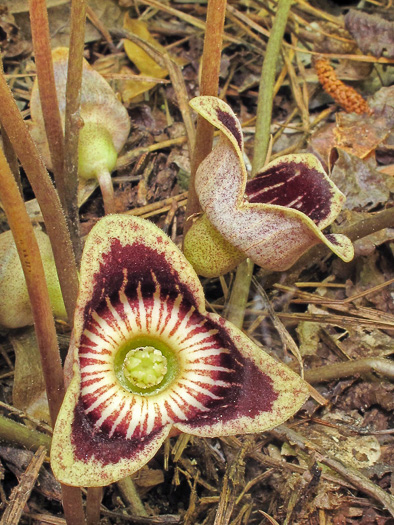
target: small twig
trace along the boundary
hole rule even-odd
[[[102,35],[109,45],[110,45],[111,49],[114,49],[114,45],[110,34],[99,18],[96,14],[94,10],[88,5],[86,5],[86,12],[87,16],[90,21]]]
[[[175,196],[167,198],[163,200],[146,205],[141,207],[126,211],[125,213],[136,216],[144,216],[151,212],[156,211],[168,206],[171,206],[173,202],[179,202],[184,200],[187,198],[188,192],[184,192]]]
[[[169,148],[173,146],[181,145],[188,141],[186,136],[176,138],[163,141],[153,144],[149,146],[136,148],[132,149],[118,158],[116,165],[116,169],[121,169],[127,167],[134,159],[139,157],[142,155],[153,152],[159,150]]]
[[[312,369],[305,371],[305,380],[314,384],[322,382],[329,381],[361,374],[366,374],[372,372],[376,372],[385,376],[391,379],[394,379],[394,362],[388,359],[380,358],[366,358],[364,359],[354,360],[332,364]]]
[[[26,470],[22,475],[19,483],[12,491],[9,504],[5,510],[1,520],[0,525],[13,525],[18,524],[23,512],[25,505],[29,498],[37,479],[41,467],[44,461],[47,452],[45,447],[40,446],[32,458]]]

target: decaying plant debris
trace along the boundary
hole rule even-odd
[[[391,525],[394,521],[393,360],[394,347],[393,260],[394,125],[393,49],[383,49],[380,43],[392,47],[391,38],[379,39],[379,58],[368,54],[376,29],[369,27],[367,44],[349,33],[351,21],[341,6],[301,0],[292,4],[278,68],[272,119],[272,160],[281,155],[308,152],[317,156],[335,184],[347,196],[345,206],[330,232],[347,236],[354,242],[355,259],[346,264],[321,246],[314,247],[289,270],[278,274],[255,268],[246,304],[231,292],[236,273],[213,279],[202,279],[208,310],[226,316],[241,308],[244,332],[256,343],[300,374],[313,386],[312,396],[292,421],[264,434],[209,439],[183,434],[167,439],[157,455],[132,477],[105,488],[100,509],[101,523],[235,525],[274,524]],[[190,169],[190,148],[194,141],[194,116],[187,101],[198,94],[198,70],[202,51],[206,10],[205,2],[89,1],[84,57],[109,82],[131,115],[131,132],[113,175],[116,211],[152,220],[181,246]],[[1,473],[0,492],[1,524],[28,523],[66,524],[62,513],[60,485],[52,475],[45,451],[49,449],[51,434],[42,378],[32,379],[22,346],[29,345],[29,356],[37,355],[31,328],[11,332],[2,329],[0,343],[0,381]],[[245,167],[250,167],[253,150],[258,84],[267,41],[275,12],[274,2],[231,2],[227,7],[220,76],[220,97],[227,101],[241,122],[245,141]],[[29,104],[35,71],[26,2],[7,2],[1,12],[2,48],[5,74],[23,117],[30,119]],[[351,86],[368,101],[369,114],[345,113],[319,85],[313,57],[324,56],[344,84]],[[79,188],[80,234],[83,239],[105,211],[95,182]],[[68,45],[69,2],[48,2],[52,47]],[[42,215],[23,171],[19,182],[32,221],[42,223]],[[70,325],[58,319],[57,331],[63,358],[70,340]],[[379,13],[388,12],[384,26],[391,25],[393,6],[382,0]],[[9,229],[5,217],[1,212],[2,231]],[[133,46],[123,43],[125,37],[133,38]],[[33,402],[17,403],[30,397]]]

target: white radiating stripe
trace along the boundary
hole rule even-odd
[[[128,396],[124,395],[123,398],[123,406],[118,415],[118,416],[114,422],[109,434],[109,437],[112,437],[118,426],[125,418],[128,412],[129,413],[132,409],[132,402],[135,402]]]
[[[164,329],[163,334],[164,335],[168,337],[173,337],[169,335],[174,329],[179,320],[179,307],[182,301],[182,296],[178,295],[172,306],[170,317],[170,318]]]
[[[101,410],[101,417],[97,420],[95,424],[95,428],[100,428],[106,420],[108,418],[114,413],[114,408],[113,404],[110,400],[105,407]]]
[[[161,320],[161,307],[160,292],[160,288],[156,281],[154,274],[152,275],[156,283],[155,291],[153,297],[153,306],[151,312],[151,322],[152,326],[151,327],[153,332],[157,334],[159,331],[159,327]]]
[[[118,331],[120,336],[123,340],[124,342],[128,337],[128,330],[124,321],[119,314],[112,304],[109,297],[107,297],[106,300],[107,305],[111,313],[118,325]]]
[[[165,405],[166,397],[164,394],[163,399],[154,404],[157,406],[158,412],[160,415],[161,419],[161,423],[163,426],[169,423],[173,422],[172,418],[169,416],[168,411]]]
[[[299,196],[291,202],[286,205],[288,207],[294,207],[296,203],[298,203],[302,204],[302,199],[304,195],[301,195]]]
[[[191,337],[188,342],[187,340],[183,342],[180,346],[181,350],[182,349],[192,350],[195,347],[202,344],[206,340],[213,336],[214,336],[218,333],[218,329],[212,329],[212,330],[201,332],[192,336]]]
[[[189,379],[180,379],[179,382],[180,385],[184,385],[184,387],[195,391],[201,394],[216,400],[218,400],[222,398],[216,395],[208,389],[203,387]]]
[[[176,329],[176,332],[171,336],[178,345],[185,337],[188,337],[191,332],[196,328],[194,326],[187,328],[187,324],[188,324],[191,317],[195,311],[195,308],[192,306],[186,314],[181,318],[179,309],[176,310],[176,313],[180,322]]]
[[[136,401],[131,411],[131,419],[128,428],[126,436],[126,439],[130,439],[133,435],[135,430],[139,424],[141,420],[141,399],[136,397],[135,401]]]
[[[206,411],[209,410],[207,407],[197,400],[194,396],[187,392],[185,388],[183,388],[178,384],[174,389],[174,393],[180,397],[181,399],[189,405],[202,411]]]
[[[139,423],[141,430],[142,431],[143,431],[145,423],[145,421],[149,419],[149,409],[148,411],[149,405],[149,398],[143,397],[141,400],[142,403],[140,420]],[[148,420],[147,423],[148,425]]]
[[[119,388],[120,387],[116,385],[112,385],[111,387],[107,389],[104,393],[101,393],[97,394],[97,398],[95,402],[90,405],[89,408],[85,409],[85,413],[87,414],[102,404],[108,399],[113,396],[118,392]],[[94,395],[94,392],[91,394]]]
[[[157,336],[162,335],[166,327],[166,319],[169,312],[167,301],[168,301],[168,296],[164,301],[160,301],[161,313],[161,314],[158,319],[157,328]]]
[[[81,377],[81,383],[89,381],[96,380],[106,377],[106,376],[108,373],[109,372],[105,372],[99,371],[101,372],[91,372],[87,373],[83,372],[83,374]]]
[[[178,403],[175,399],[173,399],[174,394],[171,390],[171,394],[169,391],[168,395],[165,400],[169,405],[174,414],[180,419],[186,420],[188,418],[187,417],[181,409]],[[183,405],[182,400],[178,401]]]
[[[232,370],[224,367],[202,363],[196,362],[198,363],[193,363],[193,366],[194,370],[203,370],[215,372],[224,372],[231,373],[234,371]],[[191,369],[185,368],[186,373],[187,372],[192,371]]]
[[[102,377],[104,378],[99,379],[93,383],[88,385],[84,385],[82,388],[82,395],[92,394],[101,388],[108,385],[109,383],[109,378],[106,376]]]
[[[113,351],[113,344],[112,342],[107,340],[106,338],[104,341],[104,335],[99,335],[92,333],[89,329],[85,329],[83,333],[83,337],[84,336],[93,343],[99,346],[97,348],[98,353],[102,348],[106,349],[110,351]],[[92,351],[96,350],[92,347]]]
[[[146,431],[149,435],[151,433],[154,427],[157,415],[159,415],[160,411],[158,406],[156,402],[151,403],[150,404],[148,400],[148,404],[147,411],[148,412],[147,425]]]
[[[141,290],[141,283],[139,283],[138,286],[137,290],[138,304],[139,316],[141,324],[141,328],[143,333],[147,331],[148,330],[147,321],[147,314]]]
[[[276,188],[283,186],[286,182],[287,181],[283,181],[273,185],[258,189],[256,192],[247,195],[249,200],[256,197],[261,194]]]
[[[99,364],[95,363],[97,364],[88,365],[81,367],[81,374],[82,374],[99,371],[102,372],[109,372],[114,368],[109,363],[105,363]]]
[[[230,352],[229,350],[224,348],[220,348],[216,349],[207,348],[200,350],[196,350],[188,355],[187,357],[189,362],[193,363],[196,360],[218,355],[225,354],[229,354]]]
[[[119,339],[119,335],[116,331],[113,326],[112,326],[95,311],[91,314],[93,319],[101,330],[104,338],[106,338],[110,337],[112,341],[116,344],[117,340]],[[97,332],[100,332],[99,328]]]
[[[202,375],[197,373],[192,370],[190,370],[187,374],[187,379],[188,379],[196,383],[200,383],[204,384],[217,386],[227,388],[232,386],[233,385],[238,385],[235,383],[231,383],[213,378],[208,375]]]
[[[125,295],[123,291],[119,292],[119,297],[124,309],[125,317],[125,323],[128,329],[129,335],[133,334],[138,333],[140,329],[136,321],[136,315],[131,306],[126,295]]]

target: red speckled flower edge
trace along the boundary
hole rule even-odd
[[[189,103],[195,110],[221,131],[219,142],[197,170],[195,185],[201,206],[212,224],[228,242],[265,269],[276,271],[287,270],[304,253],[315,244],[323,242],[337,255],[347,262],[353,258],[354,252],[352,244],[347,237],[337,234],[324,235],[321,230],[333,222],[342,208],[344,196],[327,176],[317,158],[311,154],[288,155],[278,158],[262,169],[252,181],[247,182],[247,175],[242,155],[243,145],[242,131],[238,119],[226,103],[215,97],[197,97]]]
[[[51,455],[52,468],[57,479],[65,484],[80,486],[102,486],[118,480],[138,470],[153,457],[173,427],[195,435],[209,437],[262,431],[282,423],[299,409],[308,396],[308,386],[292,371],[272,358],[255,345],[240,331],[217,315],[205,312],[203,290],[196,274],[182,254],[163,232],[150,222],[133,217],[111,215],[99,221],[88,236],[81,264],[81,283],[75,316],[74,333],[75,337],[73,375],[55,427]],[[121,386],[114,373],[117,353],[126,341],[143,341],[146,337],[171,350],[177,361],[177,373],[163,389],[148,395],[131,393]]]

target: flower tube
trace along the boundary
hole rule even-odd
[[[352,243],[346,236],[338,234],[323,234],[322,230],[331,224],[340,213],[345,197],[328,177],[317,158],[311,154],[297,154],[283,156],[270,163],[258,172],[255,178],[247,182],[247,174],[243,158],[243,138],[240,123],[231,109],[225,102],[215,97],[202,96],[192,99],[191,106],[221,132],[218,144],[200,165],[196,174],[195,187],[202,208],[206,215],[196,221],[187,233],[185,240],[185,254],[199,274],[208,277],[218,276],[232,269],[244,258],[249,257],[257,264],[268,270],[281,271],[288,269],[311,247],[321,242],[327,245],[332,251],[346,262],[353,258],[354,253]]]

